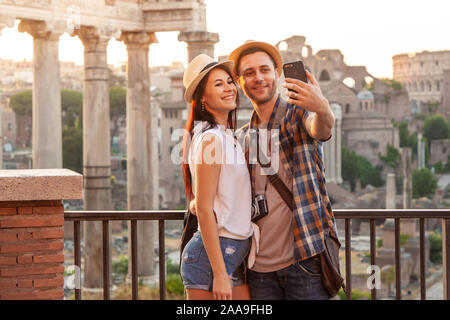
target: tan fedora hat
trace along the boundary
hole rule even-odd
[[[211,57],[207,55],[202,53],[195,57],[189,64],[187,68],[184,73],[183,79],[183,83],[186,89],[184,97],[186,102],[190,103],[193,97],[195,90],[202,79],[207,75],[209,71],[218,66],[224,66],[232,75],[233,62],[231,61],[215,62]]]
[[[238,74],[237,70],[238,66],[238,61],[242,53],[246,50],[252,48],[259,48],[268,53],[272,57],[275,62],[276,69],[277,67],[280,73],[282,71],[282,67],[283,63],[281,55],[278,49],[274,46],[268,43],[251,40],[246,40],[244,44],[235,49],[228,57],[228,59],[234,62],[233,75],[235,79],[238,78]]]

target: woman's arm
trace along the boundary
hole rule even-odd
[[[201,231],[203,242],[212,268],[214,281],[213,282],[213,295],[214,299],[223,300],[231,299],[232,288],[231,281],[227,273],[220,246],[217,225],[213,208],[215,198],[218,186],[222,162],[222,146],[219,138],[213,134],[206,134],[203,138],[200,148],[196,153],[195,170],[195,203],[197,216]]]

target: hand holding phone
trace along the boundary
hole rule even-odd
[[[294,61],[296,62],[291,62],[283,64],[283,69],[285,78],[291,78],[303,81],[303,82],[308,83],[307,76],[305,70],[304,65],[302,61]],[[295,91],[291,89],[287,89],[290,91],[295,92]]]

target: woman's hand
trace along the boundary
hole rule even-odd
[[[213,282],[213,299],[216,300],[231,300],[232,298],[232,283],[230,277],[225,273],[221,273],[217,275],[215,274],[214,273]]]

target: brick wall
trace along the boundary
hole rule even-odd
[[[0,300],[45,299],[63,299],[64,295],[63,287],[65,282],[63,276],[64,270],[63,239],[64,209],[61,201],[18,201],[4,202],[0,201]]]

